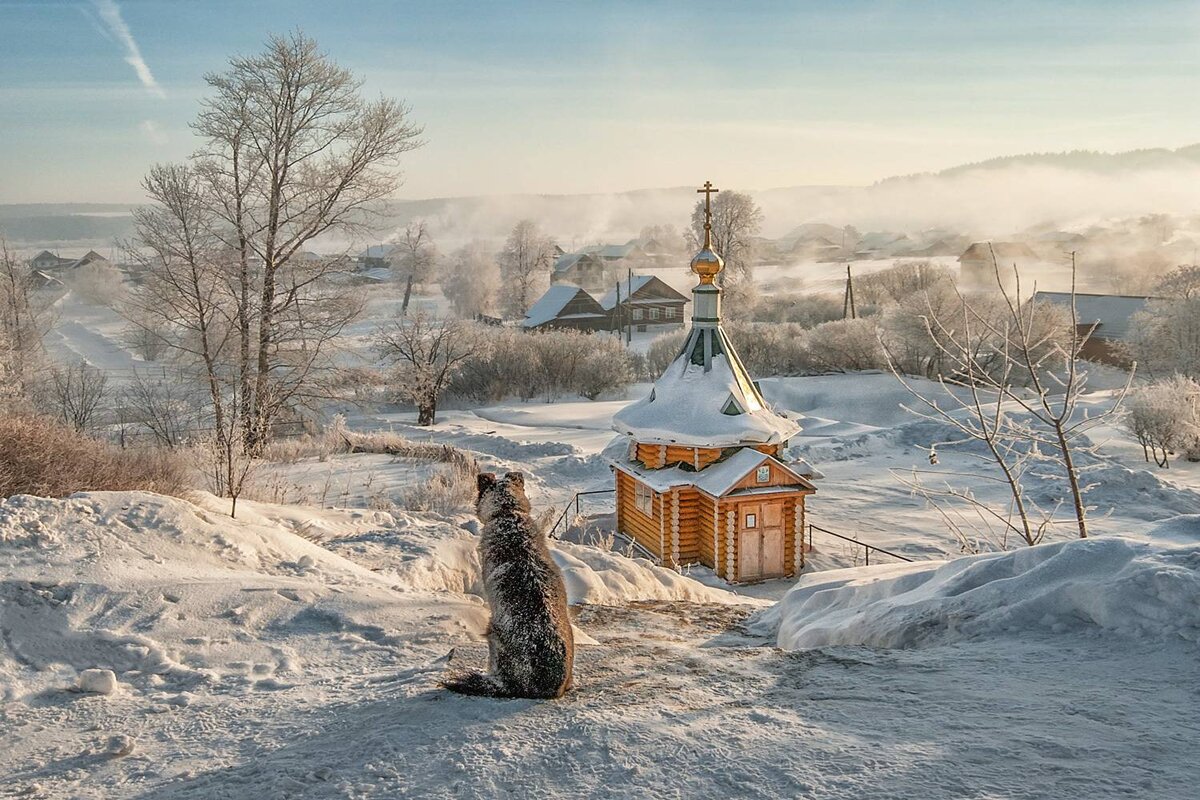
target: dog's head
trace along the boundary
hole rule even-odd
[[[515,510],[527,512],[531,509],[525,493],[525,482],[523,473],[515,471],[506,473],[501,479],[494,473],[487,472],[478,474],[476,509],[479,519],[485,523],[500,513]]]

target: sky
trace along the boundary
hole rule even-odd
[[[1200,141],[1200,2],[801,2],[429,2],[236,0],[0,0],[0,202],[141,202],[140,178],[153,163],[184,159],[198,144],[188,126],[206,92],[204,74],[222,70],[230,56],[258,51],[269,35],[299,28],[365,80],[365,92],[404,99],[425,131],[426,145],[406,158],[400,198],[527,193],[569,194],[689,185],[705,180],[746,189],[802,185],[862,185],[893,175],[933,170],[1002,155],[1082,149],[1116,151],[1148,147],[1177,147]]]

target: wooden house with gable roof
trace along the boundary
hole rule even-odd
[[[693,290],[692,328],[677,357],[656,381],[649,395],[615,414],[612,427],[621,435],[607,450],[616,480],[617,529],[667,566],[701,563],[729,582],[739,582],[794,575],[801,569],[805,498],[817,489],[784,455],[789,439],[801,431],[798,423],[770,408],[753,382],[721,324],[721,289],[714,281],[724,262],[711,248],[710,223],[706,222],[704,245],[690,263],[700,282]],[[706,206],[714,189],[705,184]]]

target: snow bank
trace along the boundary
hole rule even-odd
[[[1162,535],[1143,540],[1121,537],[1092,538],[943,561],[830,571],[803,577],[776,606],[760,616],[758,623],[775,628],[779,647],[792,650],[842,644],[900,648],[1038,632],[1104,631],[1119,635],[1200,642],[1200,516],[1179,517],[1161,525]]]
[[[654,600],[685,601],[704,603],[745,603],[754,601],[730,592],[706,586],[695,580],[641,558],[630,558],[593,547],[556,541],[552,547],[552,555],[563,573],[570,602],[574,604],[619,605],[632,601]]]
[[[184,691],[208,683],[272,690],[291,684],[304,672],[320,672],[343,660],[348,650],[390,651],[396,664],[415,663],[442,655],[453,642],[471,638],[485,620],[483,604],[474,596],[415,591],[395,584],[390,576],[323,548],[296,531],[352,534],[391,521],[385,515],[314,510],[307,521],[294,508],[275,509],[284,519],[273,519],[268,506],[247,503],[235,520],[182,500],[143,492],[109,493],[83,493],[64,500],[17,496],[0,503],[0,699],[12,699],[45,690],[97,687],[94,670],[105,670],[134,692]]]

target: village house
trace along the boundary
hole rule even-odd
[[[1074,297],[1077,334],[1088,337],[1080,352],[1081,357],[1087,360],[1126,368],[1130,367],[1130,358],[1123,345],[1129,340],[1134,315],[1145,310],[1148,303],[1156,298],[1146,296],[1112,295],[1076,293]],[[1069,309],[1072,303],[1072,293],[1040,291],[1034,294],[1035,302],[1048,303]]]
[[[588,289],[598,290],[612,283],[618,271],[599,256],[587,252],[561,254],[555,261],[551,275],[551,284],[569,284]]]
[[[674,567],[695,563],[706,565],[728,582],[741,582],[796,575],[802,567],[805,498],[817,490],[797,465],[787,463],[785,453],[789,440],[801,430],[798,422],[771,409],[749,375],[721,324],[721,289],[714,281],[724,262],[711,248],[710,223],[706,218],[704,245],[690,263],[700,282],[693,290],[692,328],[680,352],[655,383],[649,394],[615,414],[612,425],[620,435],[605,451],[615,475],[617,530],[662,564]],[[705,184],[706,216],[710,208],[711,184]]]
[[[600,300],[600,306],[608,313],[614,316],[621,326],[631,326],[639,332],[645,332],[652,329],[683,325],[687,298],[655,276],[643,275],[634,275],[622,280]]]
[[[47,250],[43,250],[27,262],[31,269],[44,272],[60,271],[65,272],[96,262],[107,262],[106,258],[90,249],[84,256],[77,258],[64,258],[51,253]]]
[[[577,286],[562,284],[552,286],[528,311],[521,326],[528,330],[567,329],[586,331],[608,330],[612,327],[611,317],[588,292]]]

